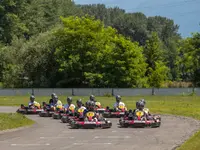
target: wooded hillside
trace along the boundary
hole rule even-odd
[[[173,20],[161,16],[147,17],[141,13],[127,13],[123,10],[118,8],[106,8],[103,4],[95,5],[76,5],[70,0],[2,0],[0,4],[0,81],[4,87],[107,87],[160,87],[167,82],[192,82],[194,86],[198,86],[200,79],[200,33],[195,33],[191,38],[183,39],[178,33],[179,26],[175,24]]]

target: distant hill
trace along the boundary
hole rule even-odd
[[[73,0],[78,4],[95,4],[102,3],[109,7],[114,7],[116,6],[120,8],[124,9],[128,12],[138,12],[138,11],[143,13],[147,16],[154,16],[158,15],[167,17],[173,19],[177,25],[178,24],[180,26],[179,31],[181,33],[182,37],[187,37],[191,35],[191,32],[200,32],[200,24],[199,26],[200,20],[200,16],[199,18],[200,12],[200,0],[167,0],[163,1],[159,0],[141,0],[137,1],[133,0]]]

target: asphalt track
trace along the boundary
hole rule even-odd
[[[113,127],[109,129],[90,129],[92,130],[84,129],[70,129],[67,125],[60,122],[60,120],[54,120],[50,118],[42,118],[36,115],[27,116],[37,122],[37,123],[30,128],[26,128],[22,130],[18,130],[13,132],[0,132],[0,149],[3,150],[68,150],[72,149],[77,150],[90,150],[94,149],[99,150],[136,150],[140,149],[147,150],[170,150],[174,149],[184,141],[190,137],[200,126],[198,121],[188,118],[179,117],[171,116],[162,116],[162,124],[160,128],[145,128],[139,129],[127,128],[125,129],[117,127],[117,119],[110,119],[113,123]],[[16,112],[16,107],[0,107],[0,112]]]

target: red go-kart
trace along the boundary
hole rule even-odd
[[[84,120],[73,120],[70,125],[72,129],[73,128],[76,129],[81,128],[92,129],[96,128],[100,128],[104,129],[107,128],[111,128],[112,124],[112,122],[111,121],[107,121],[105,118],[99,119],[98,120],[95,116],[95,113],[91,111],[86,113],[86,118],[85,116]]]
[[[21,104],[21,107],[16,111],[17,113],[26,114],[37,114],[41,112],[42,111],[44,110],[39,107],[41,106],[31,106],[27,107],[23,105],[25,104]]]
[[[124,116],[127,110],[127,108],[125,106],[121,105],[119,105],[117,109],[109,109],[109,108],[108,106],[103,114],[103,117],[108,118],[119,118]]]
[[[120,127],[125,127],[123,128],[132,127],[140,127],[144,128],[145,127],[149,127],[153,128],[160,127],[161,123],[161,117],[157,115],[152,115],[147,117],[145,116],[145,112],[143,111],[136,110],[135,115],[136,113],[135,117],[134,115],[130,113],[128,117],[120,118],[119,123]]]
[[[62,114],[61,121],[64,123],[68,123],[69,119],[75,117],[75,108],[72,104],[66,111],[66,112]]]
[[[44,101],[43,104],[43,112],[42,110],[39,114],[40,117],[52,117],[52,116],[56,109],[55,108],[55,107],[49,104],[46,104]]]

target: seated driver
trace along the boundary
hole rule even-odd
[[[40,109],[40,103],[36,102],[35,99],[34,95],[31,95],[30,98],[30,103],[29,101],[28,105],[29,108],[38,107],[36,108]]]
[[[86,109],[87,108],[83,106],[82,99],[78,99],[76,103],[77,105],[78,110],[80,108]]]
[[[92,102],[90,101],[95,102],[96,102],[95,97],[94,95],[90,95],[89,100],[86,102]]]
[[[54,93],[51,94],[51,100],[50,98],[49,103],[50,107],[52,105],[54,105],[54,100],[53,99],[55,98],[56,94]]]
[[[84,117],[84,112],[86,111],[86,107],[84,107],[81,99],[78,99],[76,103],[77,103],[76,111],[74,112],[76,112],[76,116],[79,117],[80,117],[80,116],[82,112],[82,117]]]
[[[144,110],[144,102],[140,101],[137,103],[137,108],[134,113],[134,116],[137,116],[137,112],[141,112],[140,111],[144,113],[141,117],[143,116],[145,119],[145,120],[148,119],[148,115],[147,114]]]
[[[85,115],[84,116],[84,120],[87,121],[98,121],[98,115],[95,111],[95,103],[92,101],[88,103],[88,111],[87,109],[84,113]]]
[[[54,104],[56,105],[54,105],[56,109],[60,109],[59,110],[63,108],[62,102],[58,99],[58,96],[55,96],[54,99]]]
[[[143,112],[144,110],[147,115],[151,115],[149,111],[149,109],[144,107]],[[144,99],[139,100],[144,103],[144,105],[145,107],[146,103]]]
[[[114,105],[114,109],[115,111],[119,111],[120,110],[119,106],[121,106],[125,108],[126,111],[128,109],[126,108],[124,103],[122,102],[121,101],[121,97],[122,96],[118,95],[116,97],[116,103]]]
[[[64,105],[64,108],[67,113],[69,110],[70,109],[74,109],[74,111],[76,106],[73,104],[72,103],[72,97],[67,97],[66,101],[67,99],[67,104]]]

